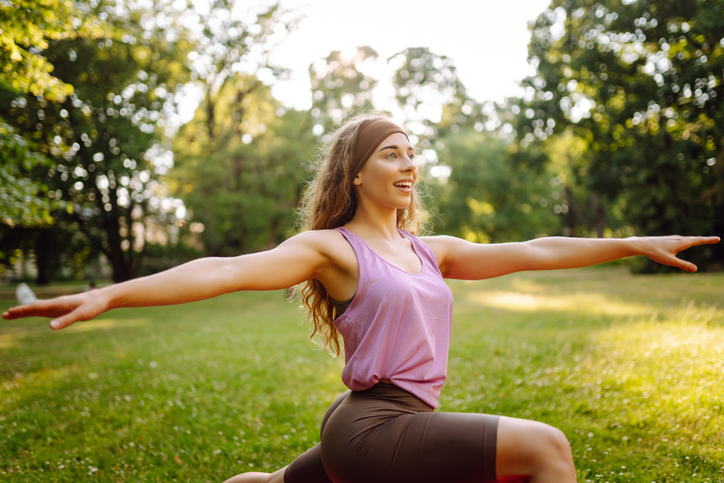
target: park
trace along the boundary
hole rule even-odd
[[[339,378],[344,360],[332,357],[307,340],[309,332],[297,303],[287,301],[285,292],[232,294],[198,303],[164,308],[120,309],[92,322],[78,323],[60,333],[48,331],[46,319],[4,321],[0,333],[2,356],[2,478],[13,481],[220,481],[234,472],[277,469],[319,440],[319,423],[326,407],[345,389]],[[724,339],[723,277],[719,274],[632,276],[621,266],[513,275],[495,281],[451,282],[456,302],[449,378],[442,394],[440,410],[513,415],[547,422],[563,429],[572,441],[580,481],[606,482],[680,481],[717,482],[724,471],[724,390],[722,386]],[[0,308],[7,309],[12,303],[4,300]]]
[[[440,13],[440,32],[390,34],[387,42],[322,42],[300,73],[276,62],[291,44],[299,57],[316,48],[303,29],[321,16],[319,6],[298,7],[291,1],[251,3],[243,10],[239,1],[12,0],[0,6],[0,310],[16,307],[16,286],[25,282],[40,300],[118,286],[207,256],[222,259],[272,250],[303,230],[299,218],[315,169],[338,128],[359,113],[378,112],[398,124],[414,152],[415,188],[426,210],[420,217],[422,235],[449,235],[484,246],[558,237],[600,240],[669,235],[721,237],[724,232],[724,22],[720,2],[682,2],[553,0],[518,23],[526,40],[527,70],[516,89],[482,99],[466,63],[480,52],[454,58],[447,50],[450,12]],[[346,354],[334,355],[313,336],[300,299],[287,290],[236,292],[179,306],[121,308],[55,332],[44,317],[0,321],[0,481],[222,481],[240,472],[274,472],[320,441],[320,424],[328,406],[347,389],[341,379]],[[455,300],[447,377],[436,412],[492,414],[539,421],[560,429],[571,444],[576,481],[590,483],[724,483],[724,243],[685,249],[678,257],[699,267],[693,274],[638,256],[573,270],[523,271],[485,280],[446,280]],[[323,5],[338,17],[352,18],[339,1]],[[426,26],[430,15],[415,11],[412,18]],[[394,27],[394,14],[377,27]],[[498,48],[481,37],[475,44]],[[372,25],[360,14],[363,30]]]

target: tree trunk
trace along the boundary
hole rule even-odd
[[[583,212],[580,206],[573,196],[573,194],[569,188],[565,186],[564,190],[564,194],[572,213],[574,214],[579,223],[589,227],[592,226],[590,222]]]
[[[37,271],[36,283],[39,285],[47,285],[51,280],[51,272],[50,261],[52,257],[52,250],[53,244],[45,230],[41,230],[35,241],[34,253],[35,251],[35,260]]]
[[[267,249],[273,249],[276,245],[276,239],[278,235],[281,222],[280,218],[277,217],[272,220],[270,227],[269,235],[267,241]]]
[[[595,192],[591,192],[591,204],[592,210],[595,215],[595,225],[594,225],[596,232],[598,238],[603,238],[604,232],[607,222],[607,217],[605,207],[599,203],[599,195]]]
[[[135,277],[132,261],[132,256],[129,256],[123,251],[122,246],[123,239],[120,234],[120,224],[117,214],[120,209],[117,202],[117,197],[115,189],[111,189],[109,193],[110,203],[112,207],[111,211],[105,214],[103,224],[103,228],[106,233],[107,245],[107,253],[113,272],[112,278],[115,283],[118,283],[129,280]],[[132,251],[132,247],[129,247],[129,251]]]

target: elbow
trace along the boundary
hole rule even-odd
[[[551,260],[550,253],[535,240],[533,240],[522,243],[523,247],[520,253],[520,257],[521,271],[536,271],[549,269],[551,265]]]

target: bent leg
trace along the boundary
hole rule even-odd
[[[319,443],[314,446],[295,459],[289,467],[284,479],[284,483],[332,483],[332,480],[328,477],[323,465],[321,455],[321,446]],[[320,431],[320,439],[329,418],[351,392],[347,391],[338,397],[328,409],[323,418]]]
[[[322,464],[321,457],[320,444],[316,444],[295,459],[292,464],[281,469],[271,474],[254,472],[237,475],[225,481],[224,483],[332,483],[326,473]],[[328,409],[323,418],[320,433],[324,431],[327,421],[331,415],[347,396],[351,391],[347,391],[336,399]]]
[[[322,458],[327,472],[334,481],[349,483],[495,483],[496,442],[498,416],[467,413],[433,413],[432,408],[403,390],[390,385],[352,393],[333,414],[325,429],[322,441]]]
[[[570,446],[564,434],[559,430],[543,423],[532,421],[501,416],[498,426],[496,462],[497,477],[502,480],[506,477],[518,475],[530,475],[530,483],[575,483],[576,479],[573,459]]]
[[[284,474],[288,466],[270,474],[268,473],[251,472],[237,475],[225,481],[224,483],[284,483]]]

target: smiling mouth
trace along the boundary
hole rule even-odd
[[[408,181],[404,181],[400,182],[394,183],[394,186],[401,188],[411,189],[413,184],[412,182]]]

